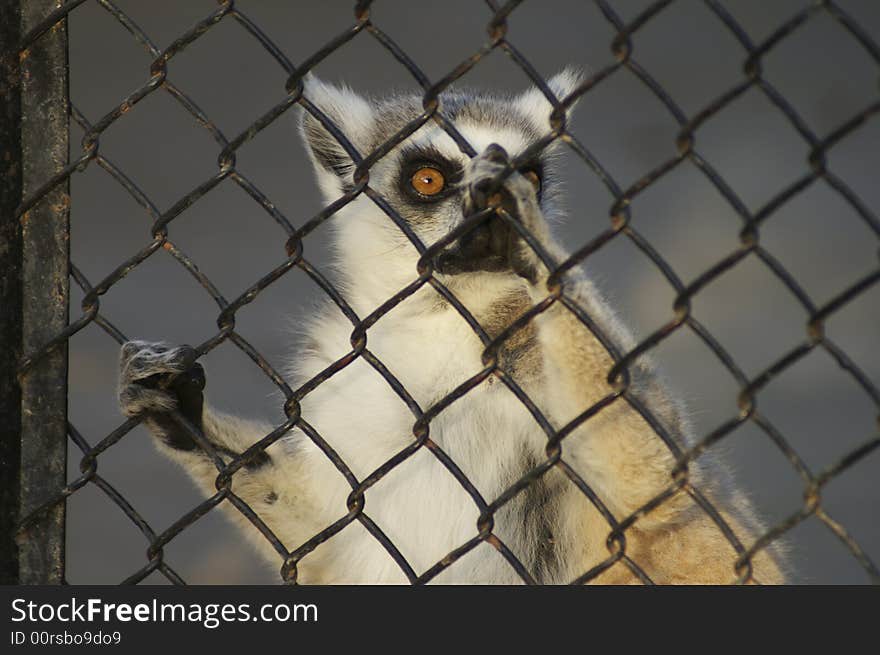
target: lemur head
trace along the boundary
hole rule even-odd
[[[464,220],[463,201],[466,190],[462,183],[470,159],[447,133],[433,121],[429,121],[369,168],[369,186],[377,191],[404,220],[427,247],[446,235]],[[336,256],[347,284],[377,290],[377,298],[386,297],[416,278],[417,249],[383,209],[363,193],[339,211],[334,220]],[[451,91],[441,95],[441,110],[478,154],[492,144],[499,144],[513,159],[550,131],[551,104],[536,86],[512,97],[492,96],[481,92]],[[345,86],[335,86],[307,76],[304,95],[337,126],[363,158],[423,112],[421,95],[398,95],[376,100],[359,95]],[[354,162],[344,148],[309,112],[302,111],[301,130],[325,200],[329,205],[353,187]],[[544,216],[552,221],[559,214],[558,201],[559,183],[552,170],[554,144],[518,168],[534,184]],[[445,267],[440,263],[435,269],[438,276],[459,278],[498,273],[497,267],[479,264]],[[547,81],[557,98],[565,98],[582,80],[581,72],[567,68]],[[452,251],[461,244],[450,244]]]

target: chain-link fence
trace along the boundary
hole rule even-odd
[[[254,15],[267,9],[228,1],[206,9],[184,30],[170,24],[164,48],[133,17],[148,10],[109,0],[2,2],[4,104],[3,145],[3,342],[4,390],[0,408],[11,437],[4,440],[4,507],[2,528],[16,535],[17,548],[4,541],[8,578],[28,582],[65,580],[65,507],[86,490],[98,489],[115,508],[97,504],[94,511],[122,513],[147,541],[146,558],[123,578],[131,584],[159,575],[174,583],[184,583],[167,552],[220,504],[232,504],[274,548],[283,580],[296,582],[298,562],[356,521],[377,540],[411,583],[427,583],[484,542],[497,550],[525,583],[535,583],[534,574],[492,529],[495,514],[552,470],[560,471],[603,515],[608,524],[608,557],[574,581],[587,583],[612,567],[626,567],[643,583],[652,579],[626,548],[627,529],[678,494],[688,494],[711,519],[737,554],[730,580],[751,582],[753,556],[808,521],[819,522],[871,582],[880,580],[871,554],[878,535],[834,518],[823,498],[830,482],[850,476],[855,465],[876,467],[878,389],[876,300],[856,321],[869,346],[856,356],[829,335],[828,323],[877,288],[879,226],[873,189],[855,186],[833,165],[831,156],[855,140],[870,153],[880,105],[877,81],[880,52],[875,36],[878,14],[870,3],[802,2],[787,15],[748,29],[737,15],[742,7],[714,0],[629,3],[595,0],[590,18],[606,35],[612,58],[593,69],[568,97],[556,98],[516,35],[531,27],[515,20],[527,10],[566,19],[567,4],[488,1],[455,9],[468,24],[486,27],[481,42],[454,35],[443,37],[466,51],[427,75],[380,16],[400,10],[390,3],[358,2],[336,36],[294,63]],[[441,95],[499,54],[554,105],[545,136],[519,157],[522,162],[559,140],[571,157],[567,177],[602,185],[608,222],[581,239],[551,277],[547,298],[493,337],[433,272],[433,255],[488,219],[480,212],[437,243],[423,243],[391,202],[370,185],[370,168],[426,124],[437,124],[470,156],[477,154],[445,111]],[[194,348],[201,357],[230,344],[245,355],[282,395],[283,418],[246,452],[224,459],[180,413],[173,416],[209,454],[217,468],[216,493],[206,499],[170,508],[176,519],[159,527],[137,509],[142,500],[117,489],[98,469],[129,441],[140,420],[128,419],[97,438],[86,435],[67,414],[68,343],[81,332],[99,327],[110,346],[143,335],[124,333],[101,299],[159,257],[170,257],[215,304],[216,329]],[[614,390],[558,430],[498,362],[498,349],[553,304],[565,306],[607,348],[616,363],[606,374]],[[429,407],[421,407],[368,345],[370,327],[424,286],[430,286],[465,319],[484,346],[484,369]],[[547,438],[546,457],[497,497],[485,498],[430,434],[431,421],[491,376],[508,388],[534,418]],[[416,570],[371,516],[364,500],[369,489],[419,451],[429,451],[461,485],[480,512],[471,538],[426,570]],[[324,452],[352,489],[338,520],[302,543],[283,543],[231,486],[236,473],[296,427]],[[679,463],[665,490],[629,516],[614,516],[591,485],[565,461],[565,436],[615,403],[626,403],[640,414]],[[300,413],[300,400],[358,359],[372,367],[412,412],[412,443],[366,477],[359,477]],[[334,56],[366,40],[382,52],[377,66],[405,71],[422,93],[422,108],[396,134],[371,152],[360,152],[304,90],[303,77]],[[377,205],[422,255],[411,283],[363,317],[356,313],[321,263],[321,230],[343,207],[364,195]],[[351,350],[316,377],[295,388],[241,327],[247,308],[294,275],[329,297],[351,323]],[[330,132],[356,164],[349,188],[339,200],[308,217],[299,203],[285,213],[275,191],[265,192],[240,163],[251,143],[290,115],[297,104]],[[799,498],[753,543],[743,543],[715,506],[688,477],[688,465],[750,427],[796,475]],[[657,351],[684,333],[708,353],[727,381],[719,385],[739,407],[685,449],[631,389],[629,368],[643,353]],[[175,104],[214,145],[216,168],[162,206],[128,169],[105,154],[104,139],[158,95]],[[764,68],[774,53],[821,21],[835,24],[839,39],[854,47],[872,76],[856,110],[849,109],[819,132]],[[798,305],[800,337],[746,368],[693,308],[718,282],[756,265]],[[835,456],[817,466],[801,455],[803,444],[757,406],[772,382],[820,351],[847,380],[844,394],[870,406],[867,422],[837,418],[837,433],[867,429],[855,442],[828,432],[822,437],[836,444]],[[266,79],[282,81],[265,95],[274,98],[233,130],[223,130],[169,72],[176,59],[233,24],[238,38],[265,51]],[[732,175],[703,154],[700,137],[745,99],[758,97],[768,108],[806,153],[798,173],[758,203],[743,198]],[[254,283],[232,297],[175,238],[175,231],[220,188],[240,188],[276,232],[273,251],[260,256]],[[565,271],[597,260],[610,251],[627,266],[647,266],[673,300],[629,352],[620,352],[591,315],[566,294]],[[683,278],[652,235],[655,226],[633,218],[651,212],[651,192],[685,169],[720,198],[740,230],[713,259]],[[817,233],[820,240],[859,224],[858,242],[870,252],[866,265],[852,252],[841,256],[860,262],[860,273],[815,296],[765,242],[765,228],[818,186],[835,198],[835,209]],[[579,99],[587,102],[623,80],[650,94],[653,110],[665,122],[660,158],[646,167],[641,159],[623,176],[566,124],[565,110]],[[716,81],[712,96],[685,108],[652,71],[652,59],[639,57],[640,38],[655,27],[661,43],[681,38],[694,59],[697,36],[672,34],[661,23],[675,12],[693,12],[738,49],[740,70]],[[67,32],[79,14],[99,22],[90,34],[109,47],[116,42],[104,30],[122,28],[150,60],[139,86],[104,108],[85,112],[68,99]],[[112,187],[128,195],[149,224],[123,220],[118,244],[148,236],[137,247],[109,248],[114,264],[93,278],[76,259],[77,177],[101,168],[100,196]],[[750,342],[767,338],[775,306],[751,318]],[[867,481],[853,493],[867,504],[866,524],[877,499]],[[72,357],[70,375],[75,383],[90,366],[86,358]],[[68,137],[78,130],[83,135],[68,161]],[[68,321],[67,305],[79,288],[82,300]],[[629,142],[635,150],[651,147],[651,135]],[[551,261],[536,240],[523,234],[542,259]],[[77,464],[72,477],[66,471],[68,446]],[[128,455],[118,462],[119,471],[137,468]],[[571,221],[587,220],[580,205],[571,211]],[[310,9],[288,8],[307,23]],[[105,411],[115,409],[114,396],[107,394]],[[153,478],[143,489],[152,492],[161,482]],[[224,82],[233,75],[229,67],[218,74]],[[73,213],[73,246],[67,222]],[[74,515],[67,532],[77,534]],[[79,547],[69,535],[67,550]],[[750,131],[739,123],[732,133]]]

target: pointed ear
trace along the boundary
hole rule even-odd
[[[374,120],[372,106],[367,100],[347,87],[328,84],[309,74],[304,79],[304,96],[332,121],[362,155],[368,144],[368,135]],[[348,153],[329,131],[308,111],[301,110],[300,131],[323,189],[329,193],[337,193],[350,182],[354,164]]]
[[[550,114],[554,108],[538,87],[533,87],[514,98],[514,104],[538,129],[542,134],[550,131]],[[586,73],[580,68],[573,66],[568,66],[547,80],[548,86],[556,96],[558,100],[562,101],[574,91],[586,78]],[[577,100],[567,110],[566,115],[569,119]]]

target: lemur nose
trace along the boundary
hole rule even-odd
[[[508,154],[503,147],[496,143],[492,143],[487,147],[483,153],[483,157],[494,163],[505,164],[508,162],[509,158]]]

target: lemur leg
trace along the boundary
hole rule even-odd
[[[175,347],[161,343],[130,341],[122,347],[120,360],[119,399],[122,412],[129,417],[142,416],[160,451],[185,469],[200,489],[207,495],[215,494],[218,471],[212,460],[192,438],[167,413],[175,408],[200,430],[223,461],[228,461],[271,432],[273,426],[255,421],[247,421],[215,411],[204,403],[205,376],[202,366],[195,361],[196,352],[189,346]],[[317,530],[311,492],[307,485],[310,479],[296,455],[296,448],[286,441],[272,444],[232,475],[231,490],[246,502],[288,548],[296,547]],[[223,502],[223,507],[228,516],[261,551],[272,564],[280,566],[279,556],[269,543],[231,503]]]
[[[675,459],[670,450],[640,414],[621,396],[573,430],[562,442],[563,459],[589,483],[617,520],[625,519],[671,485]],[[735,580],[736,552],[719,528],[685,491],[678,491],[626,530],[626,552],[657,583],[725,583]],[[614,363],[606,348],[562,302],[558,301],[534,319],[545,366],[546,387],[538,396],[558,429],[614,391],[606,379]],[[572,492],[565,494],[560,515],[579,517],[560,538],[569,541],[562,549],[582,553],[568,575],[571,580],[609,556],[605,545],[610,529],[608,524],[572,485]],[[644,357],[630,366],[631,388],[683,447],[691,430],[682,408],[659,380],[650,362]],[[565,260],[564,250],[552,239],[532,185],[521,175],[515,172],[507,178],[499,196],[494,199],[537,238],[557,264]],[[565,276],[565,295],[581,307],[624,352],[634,346],[634,340],[595,288],[575,269]],[[548,297],[548,269],[530,247],[512,231],[509,258],[513,271],[523,278],[535,305]],[[736,496],[720,513],[747,548],[762,530],[746,499]],[[496,176],[507,164],[506,152],[494,145],[472,161],[465,178],[471,189],[479,189],[481,180]],[[755,578],[764,583],[780,583],[784,579],[777,564],[763,551],[753,559]],[[617,563],[598,579],[602,582],[621,583],[637,580],[622,563]],[[702,491],[712,489],[713,481],[696,462],[689,466],[689,480]],[[477,192],[468,197],[477,206],[488,201]]]

